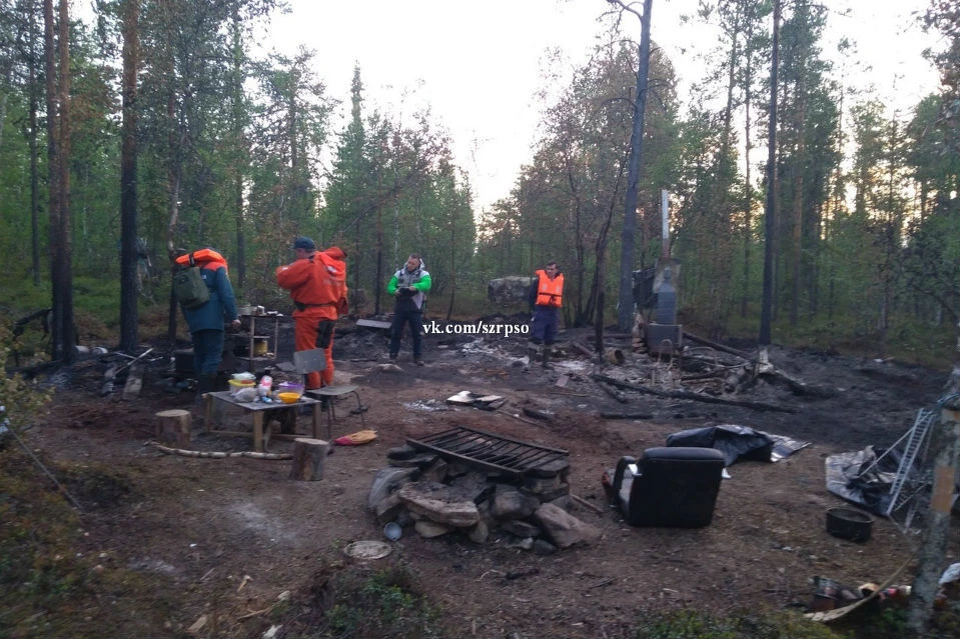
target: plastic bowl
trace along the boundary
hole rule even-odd
[[[277,396],[283,403],[288,404],[292,404],[297,402],[301,396],[301,393],[291,392],[280,392]]]
[[[234,395],[244,388],[254,387],[255,383],[254,381],[232,379],[229,380],[230,392]]]
[[[398,541],[402,536],[403,532],[402,528],[398,523],[394,522],[390,522],[385,525],[383,532],[384,532],[385,537],[392,541]]]
[[[290,382],[281,382],[277,387],[278,392],[291,392],[296,393],[302,395],[304,391],[304,385],[296,383]]]

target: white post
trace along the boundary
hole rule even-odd
[[[662,258],[666,260],[670,258],[669,220],[669,216],[668,191],[662,188],[661,195],[662,229]]]

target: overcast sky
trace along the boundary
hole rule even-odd
[[[603,0],[484,0],[473,2],[450,0],[364,0],[360,2],[325,0],[289,0],[292,13],[274,18],[270,41],[282,52],[292,53],[300,43],[317,51],[317,72],[331,95],[347,103],[354,62],[359,63],[366,89],[367,107],[375,105],[391,114],[406,116],[426,103],[431,106],[435,121],[450,130],[458,163],[470,173],[479,208],[508,195],[522,163],[528,162],[541,106],[534,95],[543,84],[540,70],[547,48],[561,47],[571,64],[582,62],[601,28],[596,19],[610,6]],[[841,34],[856,42],[856,52],[846,61],[872,65],[872,71],[850,69],[848,77],[862,86],[872,84],[883,101],[904,111],[937,86],[937,76],[920,52],[932,42],[920,31],[910,13],[925,8],[928,0],[826,0],[832,11],[824,54],[837,60],[832,49]],[[680,96],[702,75],[699,54],[716,45],[716,37],[704,28],[681,23],[680,15],[693,13],[697,0],[653,0],[652,38],[670,54],[681,79]],[[844,9],[852,9],[852,17],[843,17]],[[639,22],[634,30],[639,40]]]
[[[349,111],[349,88],[355,62],[360,64],[368,110],[375,107],[395,117],[405,117],[427,104],[432,109],[433,121],[450,131],[458,164],[470,174],[479,210],[508,195],[522,164],[529,162],[541,107],[534,96],[543,85],[541,70],[547,49],[562,48],[567,61],[566,69],[585,60],[601,29],[597,19],[611,6],[604,0],[325,0],[288,0],[291,13],[275,16],[269,33],[258,44],[291,55],[302,45],[316,51],[317,76],[324,81],[331,96],[342,101],[341,116]],[[925,47],[941,45],[921,32],[911,14],[924,10],[930,0],[822,0],[832,10],[823,52],[841,66],[833,48],[842,35],[856,42],[856,51],[843,60],[849,69],[847,80],[864,88],[871,86],[890,109],[906,113],[920,98],[937,89],[937,74],[920,55]],[[680,79],[679,94],[683,101],[691,82],[701,78],[701,55],[717,44],[716,36],[704,27],[681,22],[681,16],[694,13],[698,0],[653,0],[652,36],[672,59]],[[79,1],[81,17],[90,12],[89,2]],[[635,39],[639,40],[640,24],[633,18]]]

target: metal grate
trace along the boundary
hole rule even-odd
[[[459,426],[445,431],[418,439],[408,438],[407,443],[416,449],[432,451],[448,459],[457,459],[492,470],[509,474],[515,477],[558,460],[565,460],[568,455],[568,451],[530,444],[499,435]]]

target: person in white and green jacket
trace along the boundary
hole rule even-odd
[[[431,277],[424,267],[422,257],[417,254],[411,254],[403,267],[397,270],[387,285],[388,294],[396,297],[389,349],[390,360],[395,360],[398,355],[404,326],[409,323],[413,346],[414,363],[419,366],[423,366],[422,353],[422,319],[424,302],[431,287]]]

